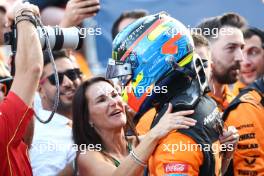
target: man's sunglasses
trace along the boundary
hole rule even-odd
[[[76,79],[81,77],[82,73],[80,70],[81,69],[75,68],[77,69],[71,69],[67,70],[64,72],[58,72],[59,84],[60,86],[63,82],[64,76],[67,76],[71,81],[75,81]],[[54,73],[49,76],[45,78],[43,78],[40,82],[40,84],[42,84],[48,79],[50,83],[51,84],[55,86],[56,84],[55,79],[55,75]]]

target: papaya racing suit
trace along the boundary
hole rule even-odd
[[[241,92],[237,98],[231,103],[229,107],[225,112],[223,117],[227,120],[224,122],[228,125],[232,125],[237,128],[240,136],[237,148],[234,153],[233,160],[230,167],[228,171],[229,175],[244,176],[264,175],[264,142],[263,138],[264,130],[264,83],[263,78],[261,78],[243,90]]]

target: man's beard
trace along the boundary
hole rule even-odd
[[[212,72],[214,77],[217,81],[218,82],[221,84],[231,84],[235,83],[238,79],[238,75],[237,73],[235,77],[231,72],[232,72],[232,71],[240,69],[240,65],[238,64],[235,65],[227,69],[226,71],[222,72],[215,71],[213,70]]]
[[[59,103],[57,108],[57,112],[63,114],[67,114],[71,113],[72,106],[72,102],[66,103],[64,103],[61,99],[60,97],[59,99]]]
[[[76,92],[75,91],[75,89],[70,87],[67,88],[63,91],[60,92],[59,99],[59,103],[57,108],[57,112],[61,114],[71,114],[72,108],[72,100],[73,98],[70,99],[68,98],[67,97],[65,93],[65,92],[70,91]]]

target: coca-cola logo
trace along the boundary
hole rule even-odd
[[[164,165],[164,169],[165,173],[180,173],[187,172],[188,170],[188,164],[180,163],[165,163]]]

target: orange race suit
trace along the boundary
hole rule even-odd
[[[145,171],[144,175],[157,176],[167,176],[186,175],[193,176],[197,175],[204,176],[210,176],[221,175],[221,159],[218,151],[219,143],[219,136],[222,132],[223,124],[221,113],[216,103],[213,99],[206,95],[207,91],[205,88],[206,83],[199,81],[195,75],[193,79],[175,71],[160,82],[156,86],[166,85],[168,90],[166,94],[154,94],[153,99],[146,101],[142,104],[140,109],[134,117],[132,121],[138,122],[147,108],[145,107],[155,107],[157,113],[151,124],[151,128],[153,128],[163,116],[167,109],[169,101],[172,104],[174,112],[185,110],[194,110],[194,113],[188,117],[198,120],[197,121],[196,125],[187,129],[182,129],[172,132],[160,141],[149,160],[148,167]],[[149,125],[148,121],[153,118],[147,118],[148,120],[141,121],[146,124],[145,127]],[[147,112],[145,117],[149,117],[148,112]]]
[[[234,95],[229,89],[227,85],[225,85],[224,88],[223,95],[223,99],[220,98],[216,96],[211,92],[208,93],[209,96],[215,100],[221,112],[222,112],[228,107],[231,102],[235,97]]]
[[[237,95],[247,86],[245,84],[240,81],[238,81],[231,86],[233,86],[231,90],[231,88],[229,89],[233,92],[231,93],[235,96],[239,96]]]
[[[148,167],[149,165],[148,171],[150,176],[168,176],[185,175],[194,176],[196,175],[205,176],[221,175],[221,160],[218,149],[219,145],[219,141],[218,138],[220,133],[221,125],[221,116],[218,108],[214,100],[207,96],[202,96],[199,100],[198,104],[194,107],[195,113],[189,117],[197,119],[197,124],[189,129],[179,130],[177,132],[173,132],[159,142],[156,149],[153,153],[149,160]],[[216,147],[211,147],[214,145]]]
[[[264,111],[264,83],[263,78],[261,78],[243,90],[241,92],[235,100],[233,101],[225,112],[222,118],[226,119],[225,123],[228,125],[234,125],[238,130],[240,135],[238,144],[234,154],[233,160],[229,167],[227,175],[244,176],[251,176],[264,175]]]

